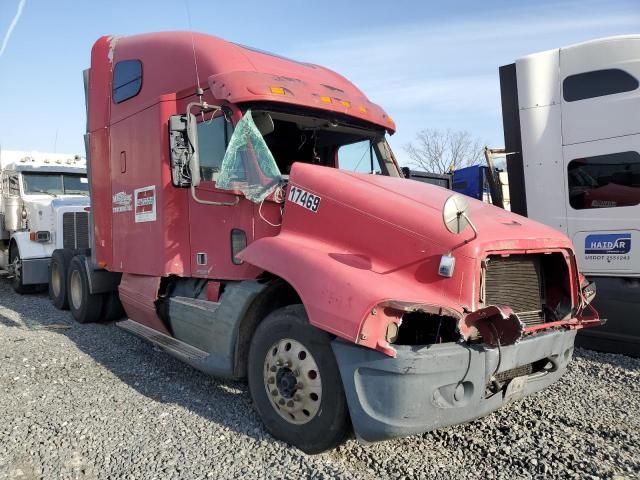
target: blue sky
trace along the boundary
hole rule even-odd
[[[426,1],[330,0],[319,2],[284,0],[276,2],[245,0],[238,2],[189,1],[193,29],[305,61],[317,63],[333,68],[357,84],[374,101],[381,104],[397,123],[398,131],[389,141],[401,162],[408,159],[402,147],[422,128],[465,129],[490,146],[503,146],[497,68],[524,55],[603,36],[640,32],[640,2],[633,0],[536,1],[464,1],[430,2]],[[184,30],[188,28],[185,0],[100,1],[24,0],[22,12],[0,58],[0,144],[3,149],[22,149],[74,153],[82,152],[85,117],[81,71],[88,66],[91,45],[102,34],[129,34],[161,30]],[[4,38],[17,12],[20,0],[0,1],[0,40]]]

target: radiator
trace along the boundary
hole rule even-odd
[[[542,272],[540,258],[536,255],[514,255],[507,257],[489,257],[486,267],[484,278],[485,305],[508,306],[515,312],[523,323],[528,326],[544,323],[545,319],[543,311],[544,295]]]

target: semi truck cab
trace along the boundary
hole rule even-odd
[[[86,160],[79,156],[33,152],[1,151],[0,156],[1,166],[0,173],[0,268],[7,270],[13,277],[12,283],[15,290],[20,293],[26,293],[48,282],[48,264],[53,251],[60,248],[85,249],[89,247],[88,198],[89,186],[86,174]]]
[[[52,297],[58,307],[68,306],[78,322],[112,319],[113,306],[121,303],[127,318],[117,325],[152,342],[202,371],[226,378],[247,378],[255,407],[271,434],[312,454],[339,445],[352,425],[359,439],[370,443],[474,419],[526,394],[545,388],[561,376],[572,356],[575,330],[600,323],[577,267],[573,247],[566,236],[546,226],[429,184],[404,180],[385,137],[396,130],[392,119],[347,79],[321,66],[291,60],[204,34],[167,32],[121,37],[102,37],[93,46],[90,69],[85,74],[88,115],[87,148],[92,199],[92,248],[88,256],[55,251],[51,269],[68,291]]]

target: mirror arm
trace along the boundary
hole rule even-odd
[[[466,219],[468,223],[471,227],[474,233],[474,237],[471,239],[465,240],[465,243],[468,243],[474,240],[478,237],[478,231],[474,224],[471,220],[466,213],[462,212],[459,214]]]
[[[478,230],[468,216],[463,212],[459,212],[458,215],[465,218],[472,229],[474,233],[474,237],[470,239],[466,239],[460,243],[455,245],[450,248],[447,255],[451,256],[454,250],[471,242],[478,237]]]

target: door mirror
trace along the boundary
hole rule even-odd
[[[200,182],[200,171],[198,157],[197,121],[195,115],[191,114],[189,116],[185,115],[175,115],[170,117],[169,122],[169,138],[170,156],[172,175],[172,182],[175,187],[182,187],[197,186]]]

